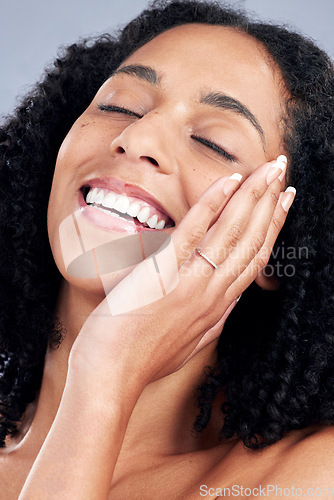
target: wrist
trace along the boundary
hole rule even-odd
[[[91,410],[107,419],[116,413],[125,417],[130,416],[135,405],[140,395],[144,388],[138,381],[134,381],[129,375],[132,371],[126,370],[124,366],[114,366],[109,369],[105,369],[102,360],[99,367],[95,367],[76,356],[71,356],[69,362],[67,377],[63,397],[67,397],[80,409],[85,408],[88,412],[90,408]]]

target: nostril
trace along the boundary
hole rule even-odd
[[[125,153],[125,149],[120,146],[118,147],[117,148],[116,153],[120,154],[124,154]]]
[[[145,158],[151,163],[156,166],[159,166],[158,162],[152,157],[146,156],[140,158]]]

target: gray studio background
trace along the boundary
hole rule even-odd
[[[23,94],[40,76],[47,63],[52,61],[60,45],[70,43],[83,36],[111,30],[116,26],[121,26],[143,10],[149,0],[6,0],[2,0],[0,20],[1,74],[0,81],[0,116],[10,113],[17,102],[16,97]],[[230,0],[230,4],[252,11],[263,20],[272,20],[289,24],[311,37],[334,58],[334,0]]]

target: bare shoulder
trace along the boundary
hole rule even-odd
[[[334,426],[320,426],[297,431],[293,431],[280,441],[266,448],[258,450],[246,449],[240,441],[218,460],[215,466],[202,479],[191,492],[188,498],[214,498],[240,496],[246,496],[251,499],[263,496],[271,498],[300,496],[304,497],[313,496],[321,496],[334,497]]]
[[[19,464],[17,464],[15,460],[12,460],[4,450],[0,450],[0,490],[6,494],[5,498],[9,500],[14,499],[19,497],[21,483],[20,478]]]
[[[334,425],[329,426],[321,426],[307,429],[300,434],[296,433],[297,439],[292,439],[290,445],[287,440],[288,446],[282,448],[281,458],[274,469],[266,475],[266,480],[279,484],[298,484],[304,488],[310,488],[329,487],[333,488],[333,497],[334,495]]]
[[[0,451],[0,491],[6,493],[3,498],[0,493],[0,499],[4,498],[7,500],[14,500],[18,498],[24,483],[27,477],[33,462],[33,458],[24,451],[26,450],[10,450],[3,447]]]

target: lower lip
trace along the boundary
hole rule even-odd
[[[144,227],[140,224],[138,220],[134,218],[133,221],[124,219],[120,217],[116,217],[107,215],[95,208],[91,206],[87,205],[84,199],[83,193],[80,190],[79,195],[79,199],[80,211],[83,216],[86,217],[89,221],[105,230],[112,231],[121,232],[129,234],[133,234],[138,233],[144,231],[154,231],[154,229]]]

